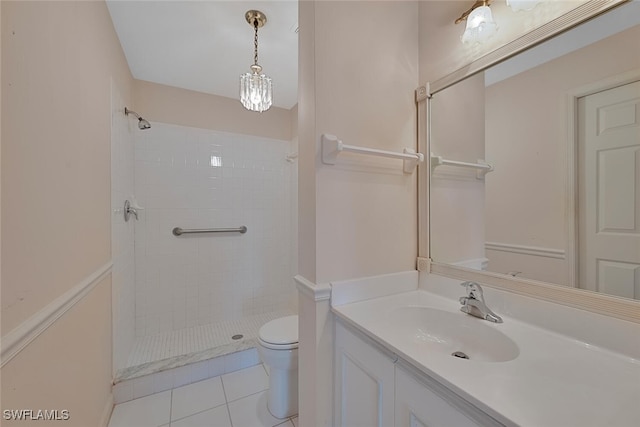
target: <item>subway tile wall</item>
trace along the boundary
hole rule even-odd
[[[137,121],[125,116],[124,111],[125,104],[118,87],[112,82],[111,168],[111,223],[112,227],[111,254],[113,264],[112,273],[112,318],[113,340],[113,367],[114,373],[125,366],[135,338],[135,300],[134,221],[124,222],[123,209],[125,200],[131,200],[134,194],[134,140],[135,132],[140,132],[137,128]]]
[[[135,289],[135,336],[142,336],[278,310],[291,307],[295,295],[293,282],[295,254],[297,199],[293,184],[296,178],[296,163],[286,161],[286,156],[295,150],[296,141],[284,141],[152,122],[152,129],[136,133],[135,154],[135,192],[140,205],[145,207],[136,226],[135,239],[136,284]],[[237,227],[247,225],[247,234],[233,233],[173,236],[173,227],[192,228]]]

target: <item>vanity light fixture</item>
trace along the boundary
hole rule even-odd
[[[240,99],[243,106],[250,111],[262,112],[268,110],[272,104],[272,79],[261,72],[262,68],[258,63],[258,28],[264,26],[267,20],[266,15],[260,11],[254,10],[250,10],[245,13],[245,19],[254,29],[254,64],[250,66],[251,72],[245,73],[240,76]]]
[[[491,10],[489,7],[491,0],[479,0],[474,3],[472,7],[463,13],[455,22],[457,24],[466,20],[466,27],[461,39],[464,44],[483,43],[494,35],[497,30],[497,25],[493,19]]]
[[[514,12],[531,10],[536,7],[540,0],[506,0],[506,4],[511,7]]]

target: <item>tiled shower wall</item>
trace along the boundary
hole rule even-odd
[[[135,241],[136,276],[135,297],[135,335],[142,336],[278,310],[291,307],[294,300],[294,274],[296,195],[293,191],[296,164],[285,159],[294,150],[295,142],[277,140],[152,122],[152,129],[136,133],[135,156],[135,186],[137,199],[144,209],[136,226]],[[249,229],[246,234],[232,233],[173,236],[172,228],[234,228],[244,225]]]

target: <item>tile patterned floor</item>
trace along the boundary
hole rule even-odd
[[[253,367],[220,376],[120,404],[115,407],[108,427],[292,427],[298,427],[298,417],[287,419],[275,419],[268,411],[266,405],[268,382],[267,372],[262,364]]]

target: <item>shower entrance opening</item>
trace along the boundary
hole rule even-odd
[[[136,123],[114,108],[112,123],[112,219],[114,374],[116,383],[190,364],[240,354],[245,363],[259,364],[256,348],[258,330],[266,321],[296,313],[296,295],[293,279],[297,262],[297,163],[287,159],[296,151],[297,141],[231,133],[153,122],[142,133]],[[125,223],[122,210],[124,200],[130,200],[139,216]],[[123,104],[115,87],[111,96],[114,106]],[[220,232],[190,233],[213,229]]]

